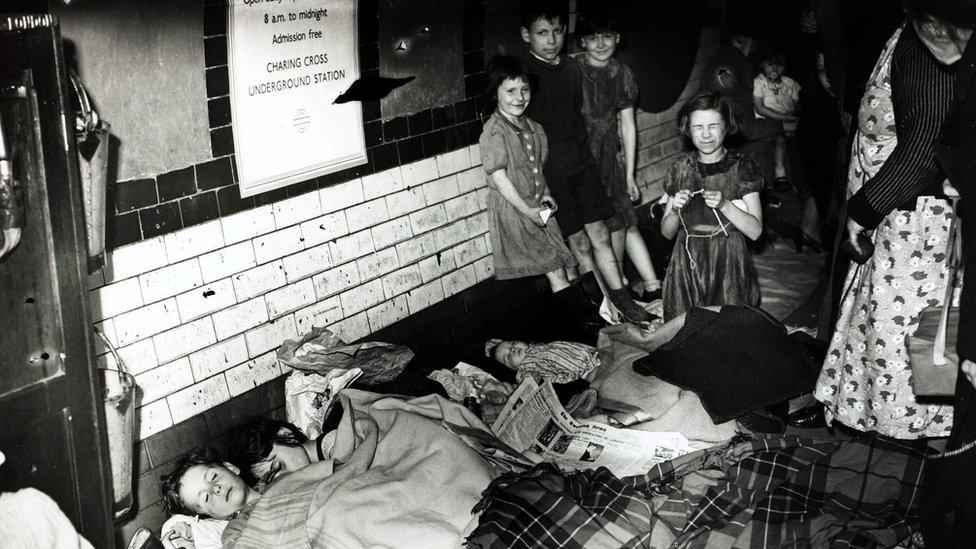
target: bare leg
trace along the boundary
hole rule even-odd
[[[578,231],[567,238],[570,249],[579,262],[578,269],[578,274],[584,274],[593,272],[595,278],[603,293],[606,294],[606,287],[600,269],[595,268],[596,266],[593,255],[593,247],[586,231]]]
[[[616,261],[624,286],[628,286],[628,282],[624,273],[623,259],[625,250],[626,238],[626,229],[622,229],[611,232],[611,241]]]
[[[778,135],[775,139],[775,178],[778,179],[787,177],[786,166],[786,137],[783,135]]]
[[[550,284],[551,290],[554,293],[566,288],[570,285],[565,269],[561,267],[557,269],[547,273],[546,276]]]
[[[645,242],[636,225],[627,228],[626,233],[626,253],[633,263],[643,282],[643,291],[652,291],[660,287],[660,283],[655,273],[650,255]]]
[[[591,243],[593,260],[597,270],[603,277],[607,289],[616,290],[623,287],[623,282],[614,254],[609,231],[603,221],[585,224],[585,231]]]

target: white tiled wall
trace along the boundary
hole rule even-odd
[[[356,340],[445,299],[494,275],[485,209],[486,189],[478,145],[475,145],[117,249],[108,255],[105,269],[90,277],[93,323],[114,343],[142,389],[138,408],[141,439],[174,425],[282,374],[274,352],[283,339],[300,337],[314,326],[327,326],[348,341]],[[678,106],[696,90],[703,59],[715,52],[715,34],[706,30],[693,76],[677,105],[659,114],[638,112],[638,177],[645,202],[658,198],[666,167],[682,146],[673,127]],[[102,345],[97,345],[101,365],[114,368],[115,360]]]
[[[492,276],[483,201],[486,189],[476,145],[166,235],[127,246],[110,253],[104,271],[90,278],[94,323],[110,338],[140,384],[140,439],[200,413],[282,373],[274,352],[284,339],[301,337],[314,325],[328,326],[349,342],[369,334]],[[99,362],[114,368],[115,359],[102,348]]]

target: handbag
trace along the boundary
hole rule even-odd
[[[960,221],[957,214],[958,198],[952,198],[952,206],[955,213],[950,225],[947,247],[947,265],[949,269],[946,281],[945,294],[942,307],[927,307],[922,311],[918,327],[914,334],[905,338],[914,382],[914,392],[916,396],[950,396],[955,394],[956,379],[959,367],[959,358],[954,345],[958,337],[959,315],[959,307],[951,307],[955,277],[961,261],[961,248]]]

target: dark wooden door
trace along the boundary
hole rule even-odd
[[[0,448],[7,460],[0,468],[0,492],[33,486],[52,497],[82,534],[96,547],[112,547],[111,495],[112,491],[99,382],[96,375],[88,300],[84,221],[72,125],[66,118],[66,84],[59,32],[48,15],[16,19],[0,18],[0,115],[14,175],[25,193],[26,218],[20,245],[0,261]]]

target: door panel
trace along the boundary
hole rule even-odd
[[[101,394],[97,382],[87,283],[87,256],[81,195],[72,124],[66,118],[67,95],[60,37],[53,17],[43,16],[0,18],[0,94],[0,116],[13,165],[13,172],[25,193],[26,218],[21,244],[0,261],[0,394],[0,449],[8,459],[0,469],[0,492],[27,487],[39,488],[53,498],[80,532],[96,547],[114,546],[111,510],[111,483]]]

